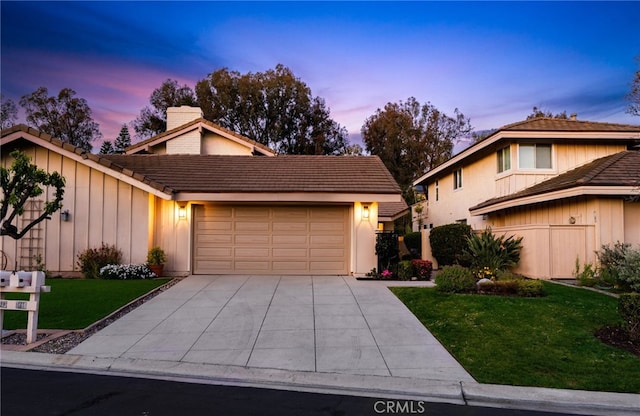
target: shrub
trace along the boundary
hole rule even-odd
[[[417,259],[421,258],[422,236],[421,232],[412,232],[405,234],[404,239],[405,244],[410,253],[411,253],[412,259]]]
[[[521,297],[533,297],[544,296],[545,294],[544,286],[542,281],[536,280],[523,279],[518,281],[518,286],[517,295]]]
[[[629,293],[620,295],[618,302],[618,311],[623,321],[623,329],[628,333],[631,340],[636,341],[640,341],[640,293]]]
[[[618,241],[611,247],[607,245],[602,245],[601,250],[595,252],[599,260],[601,273],[603,273],[610,277],[611,281],[618,282],[618,273],[620,264],[624,262],[625,255],[630,248],[630,244],[622,243]]]
[[[119,280],[149,279],[157,277],[145,264],[130,264],[126,265],[114,264],[110,264],[100,268],[100,276],[102,279]]]
[[[378,257],[378,265],[380,270],[393,268],[397,262],[399,257],[399,252],[397,234],[386,232],[381,232],[376,235],[375,253]]]
[[[576,279],[579,286],[593,287],[597,284],[596,273],[592,265],[588,263],[584,264],[582,271],[580,265],[579,258],[576,258],[576,267],[573,274]]]
[[[618,279],[622,287],[636,292],[640,292],[640,249],[636,250],[627,250],[621,263],[619,263],[617,270]]]
[[[458,265],[446,266],[435,276],[436,289],[440,291],[453,293],[468,292],[472,292],[476,290],[476,280],[469,269]]]
[[[471,236],[471,227],[465,224],[450,224],[432,228],[429,238],[432,254],[437,260],[440,266],[451,265],[458,263],[461,259],[464,250],[467,246],[467,238]]]
[[[103,243],[100,248],[90,248],[78,254],[78,258],[77,263],[84,277],[88,279],[92,279],[99,278],[100,274],[100,269],[105,266],[111,264],[119,264],[121,261],[122,255],[121,251],[114,246]]]
[[[520,259],[520,252],[522,248],[522,237],[518,238],[511,236],[506,239],[504,235],[498,237],[492,233],[491,228],[487,228],[480,234],[467,237],[467,246],[464,250],[465,257],[469,259],[470,265],[473,269],[478,270],[488,268],[491,270],[497,270],[508,269],[516,266]]]
[[[399,279],[402,280],[411,280],[414,275],[414,269],[412,264],[410,260],[404,260],[398,263],[398,270],[397,274]]]
[[[411,261],[414,271],[414,275],[420,280],[430,280],[433,267],[432,261],[417,259]]]
[[[523,297],[536,297],[545,295],[543,281],[526,279],[516,275],[511,274],[508,278],[506,277],[502,280],[486,281],[478,284],[478,292],[500,295],[507,295]]]

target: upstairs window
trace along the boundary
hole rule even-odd
[[[435,201],[438,201],[439,199],[439,182],[437,179],[435,182]]]
[[[552,151],[551,144],[519,144],[518,163],[520,169],[552,169]]]
[[[506,147],[501,149],[497,151],[497,172],[500,173],[511,169],[510,147]]]
[[[458,169],[453,172],[454,184],[454,190],[462,188],[463,181],[462,178],[462,169]]]

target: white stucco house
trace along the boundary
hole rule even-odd
[[[41,169],[58,172],[66,178],[64,208],[24,238],[16,241],[5,236],[0,239],[0,248],[20,269],[33,267],[34,256],[41,256],[48,270],[65,275],[78,274],[77,254],[90,247],[98,247],[103,243],[113,245],[123,251],[123,263],[144,263],[149,248],[158,245],[169,255],[164,273],[171,275],[202,274],[330,274],[361,275],[376,267],[375,234],[378,227],[380,205],[402,203],[400,188],[378,157],[324,156],[283,156],[260,144],[203,119],[200,109],[189,107],[169,108],[167,132],[131,146],[124,155],[93,155],[23,125],[2,130],[0,145],[1,162],[6,168],[13,162],[9,154],[13,149],[22,149]],[[35,208],[43,201],[31,201]]]
[[[572,277],[576,262],[591,263],[596,261],[595,250],[618,241],[636,245],[640,242],[640,126],[546,118],[538,118],[503,126],[483,140],[474,144],[416,180],[413,185],[425,192],[427,200],[423,204],[423,256],[429,257],[428,233],[430,228],[456,222],[469,224],[477,232],[490,226],[495,234],[524,236],[520,263],[517,271],[529,277],[546,279]]]

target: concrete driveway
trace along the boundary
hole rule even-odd
[[[351,277],[329,276],[191,276],[94,335],[68,353],[106,358],[138,358],[189,363],[199,363],[316,372],[420,378],[438,380],[474,382],[472,378],[396,297],[380,281],[359,281]]]

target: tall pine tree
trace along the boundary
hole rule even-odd
[[[129,130],[126,124],[123,125],[118,136],[115,140],[114,145],[114,153],[118,153],[120,154],[125,153],[125,149],[131,145],[131,138]]]

